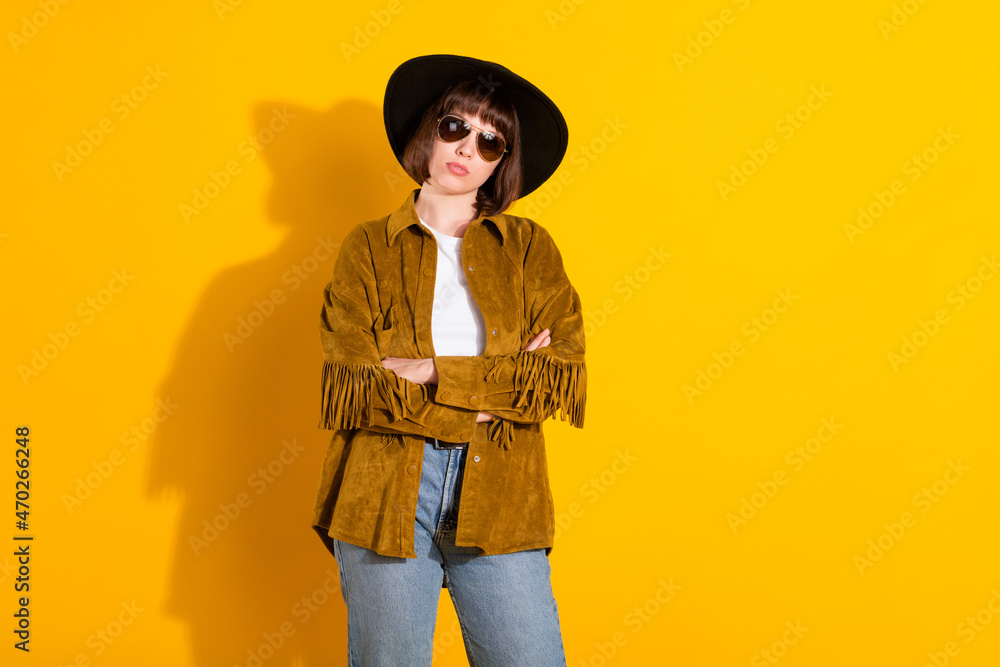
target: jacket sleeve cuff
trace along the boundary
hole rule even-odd
[[[434,361],[438,376],[436,401],[441,404],[479,411],[484,402],[486,390],[486,359],[481,356],[435,356]]]
[[[362,428],[384,432],[417,434],[426,437],[435,437],[448,442],[471,442],[479,410],[443,405],[435,402],[436,385],[418,385],[374,364],[348,364],[329,361],[324,362],[322,381],[322,399],[320,428],[332,430]]]
[[[584,422],[587,380],[586,367],[581,354],[565,359],[555,355],[550,345],[539,350],[491,357],[479,356],[453,356],[435,357],[435,364],[438,369],[438,379],[436,401],[443,405],[484,411],[502,419],[525,423],[541,422],[561,412],[560,419],[582,429]]]
[[[386,421],[386,426],[399,431],[411,432],[426,437],[433,437],[450,443],[468,442],[472,441],[477,422],[478,410],[443,405],[435,401],[435,385],[426,385],[428,395],[428,399],[423,403],[403,421],[392,422]]]

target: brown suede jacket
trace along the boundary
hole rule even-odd
[[[586,396],[585,339],[580,298],[565,273],[561,255],[548,231],[531,219],[504,214],[477,217],[465,230],[461,253],[471,293],[484,318],[487,334],[482,356],[436,356],[430,332],[437,260],[437,241],[419,222],[414,206],[419,188],[391,215],[357,225],[344,238],[324,299],[319,326],[324,355],[320,428],[334,430],[324,461],[311,523],[332,554],[331,537],[390,556],[414,558],[415,517],[425,439],[432,436],[447,442],[468,442],[455,545],[479,547],[482,556],[545,547],[547,556],[553,547],[555,517],[541,423],[561,410],[560,419],[582,429]],[[439,383],[417,384],[399,376],[380,363],[385,357],[434,358]],[[531,351],[522,348],[544,328],[550,328],[551,344]],[[479,410],[495,415],[489,422],[476,422]]]

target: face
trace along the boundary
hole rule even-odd
[[[497,129],[475,116],[458,112],[449,114],[463,118],[474,126],[473,130],[461,140],[449,143],[442,140],[435,129],[433,148],[429,164],[429,177],[424,181],[450,194],[461,194],[476,191],[486,181],[505,158],[492,162],[487,162],[480,156],[476,147],[478,128],[495,133]]]

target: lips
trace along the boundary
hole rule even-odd
[[[468,170],[463,166],[457,163],[453,162],[448,162],[447,166],[451,172],[457,175],[464,176],[468,175]]]

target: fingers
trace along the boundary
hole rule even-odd
[[[525,346],[524,351],[529,351],[549,345],[551,341],[550,331],[547,327],[540,332]]]

